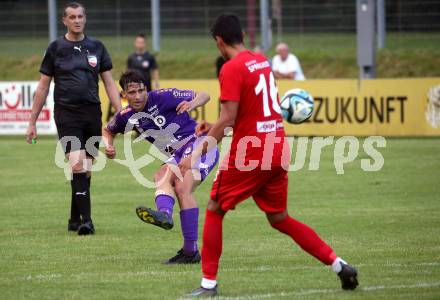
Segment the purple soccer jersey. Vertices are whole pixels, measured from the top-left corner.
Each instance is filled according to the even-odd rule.
[[[137,112],[129,105],[117,113],[107,125],[107,129],[114,134],[136,131],[148,141],[153,144],[163,153],[169,157],[166,163],[179,163],[182,158],[189,155],[192,151],[197,138],[195,134],[196,121],[186,112],[177,115],[176,108],[181,101],[191,101],[195,96],[195,92],[191,90],[180,90],[173,88],[149,91],[148,94],[148,99],[144,108],[141,112]],[[216,164],[219,156],[217,149],[213,149],[201,157],[201,161],[199,168],[201,174],[202,182]]]
[[[188,141],[194,134],[197,123],[187,112],[181,114],[177,114],[176,109],[177,105],[183,101],[190,101],[196,96],[193,90],[180,90],[171,88],[169,89],[164,89],[148,92],[148,100],[142,112],[136,112],[129,104],[126,108],[115,114],[114,118],[107,124],[107,129],[114,134],[128,132],[133,130],[143,135],[145,139],[152,143],[162,152],[170,154]]]

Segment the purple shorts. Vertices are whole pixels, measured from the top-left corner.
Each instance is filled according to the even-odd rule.
[[[196,169],[198,169],[200,173],[202,183],[209,174],[215,166],[219,160],[219,156],[218,147],[215,147],[206,153],[202,155],[196,165]],[[171,163],[172,164],[178,164],[184,158],[190,155],[193,151],[196,146],[202,141],[202,137],[195,139],[197,138],[192,139],[186,144],[180,148],[176,150],[166,162],[167,164]]]

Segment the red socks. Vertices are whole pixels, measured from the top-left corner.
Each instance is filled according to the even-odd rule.
[[[216,279],[220,257],[222,253],[222,223],[224,215],[219,214],[219,213],[206,210],[206,214],[203,232],[202,260],[202,267],[203,277],[207,279],[214,280]]]
[[[315,231],[306,225],[297,221],[289,216],[288,216],[280,222],[271,225],[278,230],[283,233],[288,235],[304,250],[315,257],[323,263],[330,266],[337,257],[331,248],[317,235]]]
[[[306,225],[297,221],[289,216],[277,223],[271,225],[281,232],[288,235],[304,250],[315,257],[323,263],[330,266],[337,257],[333,251],[315,232],[315,231]],[[202,264],[203,279],[216,280],[219,262],[222,252],[222,223],[224,215],[208,210],[207,209],[203,231]]]

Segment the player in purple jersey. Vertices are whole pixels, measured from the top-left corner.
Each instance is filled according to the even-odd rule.
[[[168,230],[173,227],[173,208],[176,196],[179,201],[181,226],[184,242],[183,246],[175,256],[165,261],[166,264],[184,264],[200,262],[200,256],[197,245],[198,235],[198,220],[199,210],[192,191],[202,182],[217,163],[219,155],[217,149],[207,153],[201,160],[196,169],[181,175],[181,180],[174,174],[173,170],[179,170],[177,166],[181,159],[190,155],[198,141],[195,129],[197,124],[195,120],[191,118],[188,112],[206,103],[209,99],[209,95],[204,92],[196,93],[190,90],[166,89],[152,91],[147,93],[143,80],[136,72],[128,71],[121,75],[119,82],[124,96],[130,104],[125,108],[119,111],[103,130],[103,138],[106,145],[105,154],[111,159],[115,157],[116,151],[113,142],[115,136],[119,133],[135,131],[149,142],[155,145],[161,153],[166,155],[163,164],[155,174],[154,178],[156,186],[155,201],[157,210],[140,206],[136,210],[138,217],[144,222],[155,225]]]

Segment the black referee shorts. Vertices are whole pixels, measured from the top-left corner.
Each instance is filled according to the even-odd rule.
[[[101,121],[102,114],[100,104],[85,104],[81,106],[73,108],[69,107],[61,106],[56,107],[54,111],[54,117],[60,141],[66,154],[76,150],[86,149],[86,155],[90,157],[96,157],[98,154],[99,142],[101,139],[102,119]]]

